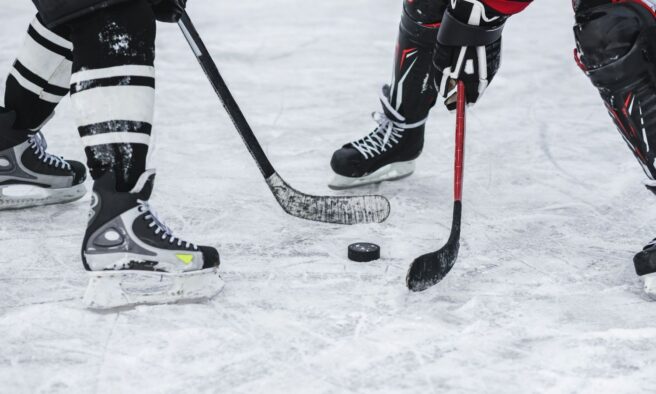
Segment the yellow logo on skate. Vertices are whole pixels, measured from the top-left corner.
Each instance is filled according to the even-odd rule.
[[[189,254],[176,254],[176,257],[180,260],[185,264],[187,265],[193,262],[193,255]]]

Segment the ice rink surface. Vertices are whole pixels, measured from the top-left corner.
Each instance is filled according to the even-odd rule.
[[[343,227],[305,222],[285,215],[275,202],[175,25],[161,25],[158,38],[157,148],[151,164],[159,170],[154,203],[162,218],[184,238],[219,247],[226,290],[210,303],[144,307],[102,314],[85,310],[80,301],[87,281],[78,255],[90,198],[69,205],[0,213],[0,393],[649,393],[656,385],[656,306],[643,295],[630,259],[656,232],[654,198],[640,183],[644,175],[612,125],[595,90],[573,62],[572,12],[569,0],[539,0],[506,26],[503,68],[480,104],[470,111],[465,182],[463,238],[460,259],[445,282],[422,294],[410,294],[403,285],[407,267],[416,256],[439,248],[447,237],[452,205],[453,115],[438,107],[429,119],[426,148],[413,177],[357,191],[382,193],[392,200],[392,217],[382,225]],[[375,127],[368,114],[378,108],[378,88],[389,79],[401,0],[243,0],[238,2],[191,0],[188,10],[274,165],[294,187],[315,194],[328,194],[329,160],[333,150]],[[28,1],[0,0],[0,71],[7,73],[34,11]],[[67,98],[44,131],[53,153],[84,160]],[[348,243],[369,240],[381,244],[383,259],[374,263],[352,263],[345,258]]]

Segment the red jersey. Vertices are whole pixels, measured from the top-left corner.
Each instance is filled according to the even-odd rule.
[[[505,15],[510,15],[518,13],[525,9],[533,0],[481,0],[485,5],[498,12]]]

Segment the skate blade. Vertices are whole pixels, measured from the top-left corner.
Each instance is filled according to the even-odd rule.
[[[0,210],[5,210],[20,209],[38,206],[66,203],[78,200],[86,194],[86,188],[84,184],[80,184],[70,188],[60,189],[49,189],[36,186],[26,185],[13,185],[0,188]]]
[[[83,301],[87,308],[101,310],[146,304],[166,304],[180,302],[196,302],[208,300],[220,293],[224,285],[217,268],[177,274],[143,271],[98,271],[89,273],[90,279]]]
[[[373,173],[359,178],[347,177],[336,174],[333,179],[328,185],[332,190],[343,190],[373,184],[380,183],[386,181],[392,181],[401,179],[411,175],[415,169],[415,161],[409,161],[403,162],[392,163],[382,167]]]

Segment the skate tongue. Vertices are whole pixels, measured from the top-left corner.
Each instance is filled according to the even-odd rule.
[[[392,120],[399,123],[403,123],[406,121],[405,117],[398,112],[392,105],[389,101],[389,86],[385,84],[379,94],[379,98],[383,111],[388,119]]]
[[[154,180],[157,172],[153,169],[149,169],[144,172],[139,178],[137,182],[133,188],[130,192],[132,194],[138,194],[140,199],[145,201],[149,200],[151,194],[154,186]]]
[[[394,125],[405,130],[413,129],[421,126],[426,123],[427,118],[416,120],[418,119],[408,119],[395,108],[389,100],[390,87],[388,85],[384,85],[379,95],[379,98],[385,117],[394,123]]]
[[[12,129],[15,123],[16,118],[16,114],[14,111],[4,108],[0,107],[0,129],[5,130],[7,130]]]

